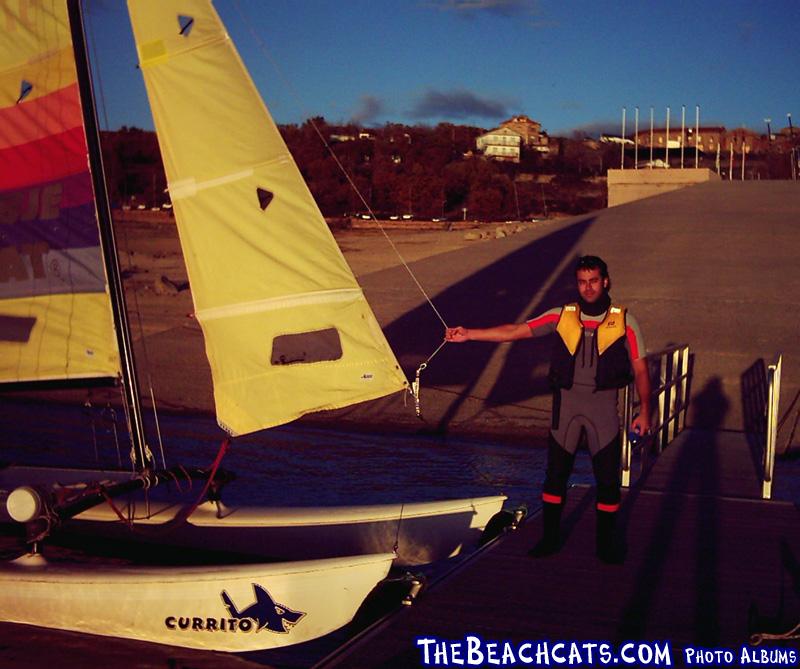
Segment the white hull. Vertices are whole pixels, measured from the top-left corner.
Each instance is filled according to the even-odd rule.
[[[457,555],[463,550],[476,546],[487,523],[501,508],[506,496],[488,497],[402,504],[326,507],[228,507],[209,502],[202,503],[187,520],[181,517],[189,501],[184,497],[180,502],[151,500],[148,508],[144,503],[117,499],[114,503],[123,516],[135,518],[133,529],[120,521],[115,510],[105,503],[79,514],[68,526],[71,531],[82,534],[195,548],[215,548],[277,560],[299,560],[393,551],[397,543],[395,565],[402,566],[425,564]],[[15,467],[0,471],[0,488],[10,489],[17,486],[57,480],[62,483],[87,479],[91,472]]]
[[[318,638],[348,623],[372,588],[388,574],[393,554],[381,554],[323,560],[262,565],[229,565],[204,567],[111,567],[94,564],[50,564],[40,556],[29,555],[0,565],[0,620],[106,636],[119,637],[199,649],[240,652],[277,648]]]

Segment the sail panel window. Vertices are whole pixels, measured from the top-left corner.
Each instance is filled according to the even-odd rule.
[[[36,318],[0,315],[0,341],[5,342],[10,342],[25,343],[29,341],[33,328],[36,323]]]
[[[276,336],[272,342],[271,365],[285,365],[332,361],[340,359],[343,355],[339,333],[334,327],[323,330]]]

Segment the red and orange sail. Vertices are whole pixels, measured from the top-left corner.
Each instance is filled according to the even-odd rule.
[[[0,42],[0,382],[104,377],[118,375],[119,361],[103,262],[66,3],[52,0],[4,0],[0,17],[3,38]]]

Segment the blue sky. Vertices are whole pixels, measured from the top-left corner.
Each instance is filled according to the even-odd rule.
[[[701,123],[749,127],[765,133],[764,118],[771,118],[773,132],[787,125],[786,113],[800,126],[800,0],[657,2],[642,1],[521,0],[217,0],[216,7],[277,123],[298,123],[311,116],[322,116],[332,123],[354,120],[369,127],[389,122],[434,124],[444,121],[490,128],[511,115],[523,113],[538,121],[549,134],[619,129],[623,105],[627,107],[628,131],[633,129],[634,106],[640,107],[640,125],[649,124],[650,106],[655,108],[656,125],[663,125],[667,105],[671,107],[671,125],[680,124],[681,105],[686,105],[687,123],[693,123],[696,104],[701,108]],[[111,130],[124,125],[153,128],[132,42],[124,0],[86,0],[89,33],[97,59],[105,112],[100,121]]]

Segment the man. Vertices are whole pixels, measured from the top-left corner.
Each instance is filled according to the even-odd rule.
[[[636,320],[623,307],[612,304],[609,294],[610,279],[606,263],[597,256],[582,256],[575,267],[579,301],[546,312],[524,323],[508,324],[483,329],[447,328],[445,338],[448,342],[484,341],[505,342],[556,333],[548,378],[553,389],[552,428],[549,435],[547,472],[543,489],[543,537],[529,553],[536,558],[555,554],[560,548],[559,528],[569,478],[578,446],[583,435],[591,455],[597,490],[596,553],[606,563],[622,563],[622,555],[613,538],[616,518],[620,502],[620,468],[621,444],[617,398],[618,390],[634,380],[641,404],[639,413],[630,426],[631,430],[643,435],[650,431],[650,385],[643,340]]]

